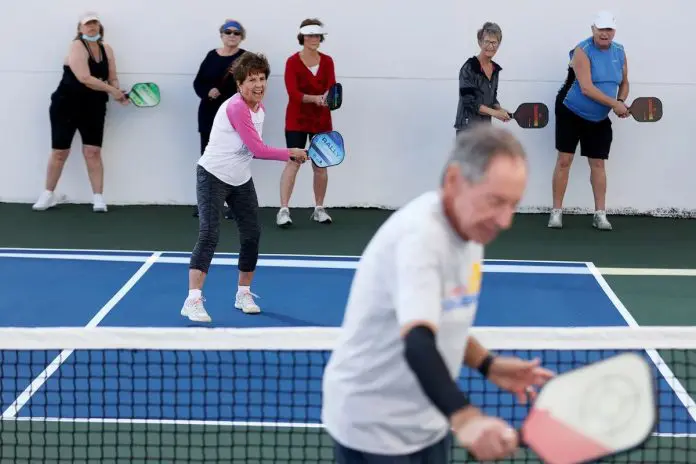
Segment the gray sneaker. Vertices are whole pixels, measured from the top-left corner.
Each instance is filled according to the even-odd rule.
[[[311,219],[317,222],[324,224],[328,224],[332,223],[332,219],[329,215],[325,210],[324,206],[316,206],[311,216]]]
[[[285,207],[281,207],[277,214],[276,223],[279,227],[286,228],[292,225],[292,221],[290,215],[289,208]]]
[[[608,231],[612,230],[612,225],[608,220],[604,211],[596,211],[593,218],[593,224],[592,222],[593,227],[599,230],[604,230]]]
[[[560,209],[553,209],[551,212],[548,224],[549,229],[550,228],[562,228],[562,210]]]

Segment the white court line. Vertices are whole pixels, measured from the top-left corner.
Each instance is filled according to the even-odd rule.
[[[0,248],[0,258],[47,259],[122,262],[146,262],[147,256],[128,253],[151,253],[137,250],[120,251],[100,250],[44,249]],[[259,266],[284,267],[356,269],[359,257],[344,255],[267,254],[260,254]],[[592,274],[587,267],[563,266],[553,266],[553,264],[585,264],[584,262],[568,261],[524,260],[487,259],[483,262],[488,263],[488,272],[497,272],[555,274]],[[601,267],[596,269],[603,275],[614,276],[637,276],[696,277],[696,269],[637,268]],[[225,265],[237,265],[236,253],[217,253],[212,264]],[[160,259],[159,263],[188,263],[189,258],[185,256],[167,256]],[[499,263],[508,263],[520,266],[507,268],[500,267]],[[282,257],[307,258],[306,260],[283,260]],[[552,266],[539,266],[537,271],[530,269],[536,264],[548,264]],[[76,252],[103,252],[103,255],[93,254],[80,254]],[[331,258],[344,259],[355,259],[355,261],[332,261]],[[167,252],[163,251],[158,253],[189,253],[187,252]],[[50,250],[54,253],[44,253]]]
[[[48,253],[0,253],[0,258],[6,258],[89,261],[116,262],[142,262],[148,259],[145,255],[107,255]],[[493,273],[567,274],[591,274],[586,266],[557,266],[523,265],[524,261],[514,261],[519,264],[493,264],[484,261],[484,272]],[[334,269],[357,269],[358,261],[333,260],[289,259],[273,259],[262,255],[256,264],[260,267],[309,268]],[[189,257],[163,256],[158,259],[159,264],[189,264]],[[238,258],[230,258],[214,257],[211,264],[216,265],[237,266]],[[498,260],[497,263],[501,263],[506,261]]]
[[[11,247],[0,247],[0,252],[12,252],[16,251],[25,252],[61,252],[77,254],[82,253],[93,253],[116,254],[126,255],[130,253],[147,253],[151,254],[157,252],[161,253],[182,254],[191,254],[191,250],[173,251],[175,250],[133,250],[103,249],[84,249],[62,248],[33,248]],[[327,255],[305,254],[281,253],[264,253],[259,256],[279,257],[283,256],[290,257],[323,258],[360,259],[360,255]],[[238,255],[238,253],[221,252],[217,252],[216,256],[227,256]]]
[[[692,419],[696,422],[696,404],[693,399],[663,359],[655,349],[645,349],[646,352],[672,389],[677,397],[687,410]],[[626,307],[620,300],[616,294],[593,263],[588,262],[587,265],[597,281],[597,282],[623,318],[630,327],[636,328],[640,326]]]
[[[11,247],[0,247],[0,253],[5,252],[60,252],[76,254],[85,253],[103,253],[107,255],[119,254],[126,255],[130,253],[155,253],[155,250],[132,250],[98,249],[82,249],[60,248],[33,248]],[[353,259],[358,260],[362,257],[359,255],[329,255],[282,253],[265,253],[259,255],[262,257],[284,257],[324,258]],[[567,264],[584,264],[584,261],[548,260],[497,259],[485,259],[486,262],[526,263]],[[160,250],[161,253],[168,254],[185,254],[190,255],[191,251]],[[237,256],[239,253],[218,252],[216,256],[226,257],[231,256]]]
[[[31,383],[3,413],[1,418],[14,418],[20,410],[41,387],[47,381],[50,376],[54,374],[73,352],[73,349],[64,349]],[[126,294],[130,291],[149,269],[160,257],[161,253],[157,252],[152,254],[147,260],[119,290],[97,313],[87,324],[85,328],[92,328],[97,326]]]
[[[604,275],[635,276],[659,276],[682,277],[692,277],[696,276],[696,269],[678,269],[656,268],[599,268],[599,271]]]

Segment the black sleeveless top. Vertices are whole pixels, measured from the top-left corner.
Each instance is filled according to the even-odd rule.
[[[53,98],[67,99],[79,104],[106,104],[108,101],[108,93],[92,89],[79,81],[71,69],[68,65],[64,65],[62,78],[56,90],[53,95]],[[89,53],[88,64],[91,76],[106,82],[108,81],[109,71],[109,63],[105,48],[101,42],[99,44],[102,60],[97,62],[85,40],[79,39],[83,44]]]

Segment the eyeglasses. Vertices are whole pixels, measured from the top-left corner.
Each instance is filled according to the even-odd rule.
[[[499,46],[499,42],[497,41],[483,40],[483,45],[487,47],[491,47],[496,48]]]
[[[238,30],[232,30],[228,29],[222,32],[226,35],[230,35],[241,36],[242,34],[242,32]]]

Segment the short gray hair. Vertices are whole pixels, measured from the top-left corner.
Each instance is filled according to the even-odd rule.
[[[463,177],[473,183],[480,181],[484,176],[492,159],[497,156],[517,157],[526,161],[526,153],[522,145],[516,137],[507,129],[495,127],[489,124],[482,123],[458,134],[441,179],[441,183],[444,184],[445,176],[448,167],[456,163]]]
[[[493,35],[497,39],[499,43],[502,42],[502,31],[500,27],[497,23],[489,22],[485,22],[483,26],[477,31],[477,36],[478,42],[482,42],[486,35]]]

